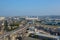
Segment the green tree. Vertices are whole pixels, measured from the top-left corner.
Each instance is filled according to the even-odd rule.
[[[4,22],[4,27],[5,25],[4,30],[8,31],[8,23],[6,19]]]

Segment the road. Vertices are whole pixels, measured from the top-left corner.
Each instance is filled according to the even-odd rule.
[[[21,31],[22,33],[22,30],[27,28],[27,26],[23,27],[19,27],[19,28],[9,32],[6,32],[2,35],[0,35],[0,38],[4,38],[5,36],[13,34]]]

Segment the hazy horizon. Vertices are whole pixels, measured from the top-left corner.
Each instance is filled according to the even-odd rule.
[[[53,15],[60,15],[60,0],[0,0],[0,16],[40,16]]]

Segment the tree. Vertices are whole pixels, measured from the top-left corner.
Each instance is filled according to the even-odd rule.
[[[6,19],[4,22],[4,27],[5,25],[4,30],[8,31],[8,23]]]

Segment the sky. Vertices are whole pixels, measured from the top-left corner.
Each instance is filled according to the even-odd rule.
[[[60,0],[0,0],[0,16],[38,16],[51,15],[60,15]]]

